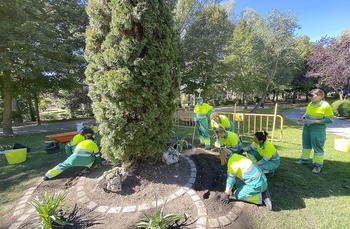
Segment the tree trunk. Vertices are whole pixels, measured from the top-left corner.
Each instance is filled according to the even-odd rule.
[[[243,101],[245,111],[247,109],[248,109],[246,98],[246,93],[243,93]]]
[[[272,101],[274,102],[276,98],[276,90],[273,90],[273,96]]]
[[[275,105],[278,101],[279,93],[279,92],[280,91],[276,91],[275,98],[273,102],[274,102]]]
[[[305,91],[305,96],[306,94],[305,101],[306,102],[310,101],[309,100],[308,94],[309,90]]]
[[[296,91],[297,90],[293,89],[293,96],[292,103],[295,104],[296,104]]]
[[[258,103],[256,105],[251,112],[253,113],[257,113],[257,112],[259,108],[260,107],[262,106],[263,107],[262,103],[263,104],[264,104],[266,97],[268,93],[269,87],[271,83],[271,79],[269,78],[267,83],[266,86],[265,90],[262,97]]]
[[[23,119],[21,111],[19,105],[18,107],[18,102],[16,98],[13,98],[12,101],[12,111],[14,111],[14,115],[15,114],[13,118],[15,123],[17,124],[19,123],[23,123]]]
[[[27,101],[29,109],[30,116],[30,120],[32,121],[36,121],[36,119],[34,109],[32,103],[32,101],[28,99]]]
[[[3,115],[3,124],[2,122],[3,128],[3,133],[5,136],[9,136],[14,135],[14,133],[12,129],[12,122],[11,117],[12,105],[11,80],[10,71],[4,71],[3,80],[3,94],[4,92],[3,101],[3,108],[4,106]]]
[[[37,125],[41,125],[41,123],[39,111],[39,99],[37,94],[34,95],[35,114],[36,112],[37,121]]]

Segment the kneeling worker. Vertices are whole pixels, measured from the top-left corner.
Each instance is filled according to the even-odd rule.
[[[226,152],[228,158],[227,167],[227,174],[226,187],[223,199],[221,200],[224,205],[228,204],[230,195],[233,194],[234,199],[248,202],[253,203],[258,205],[265,204],[268,210],[272,210],[272,205],[269,193],[267,189],[268,184],[266,176],[262,173],[260,169],[249,159],[244,156],[238,154],[233,151],[225,150],[221,152]],[[235,186],[235,192],[232,191]],[[224,134],[222,132],[221,136]]]
[[[100,157],[99,153],[99,149],[97,145],[93,140],[93,137],[94,133],[92,129],[88,128],[84,130],[86,140],[83,141],[78,144],[74,150],[73,154],[67,158],[64,162],[60,163],[45,174],[44,180],[48,180],[54,177],[55,177],[67,169],[73,167],[79,167],[81,166],[85,168],[83,169],[89,170],[90,168],[93,164],[96,158]]]
[[[257,165],[258,165],[261,170],[269,177],[275,176],[274,175],[274,173],[276,169],[280,166],[280,157],[275,147],[271,142],[267,140],[268,133],[266,131],[262,132],[256,132],[254,136],[254,142],[250,145],[244,148],[243,150],[248,153],[248,158],[250,158]]]

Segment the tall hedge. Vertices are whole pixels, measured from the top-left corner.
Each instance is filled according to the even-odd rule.
[[[132,160],[143,161],[147,159],[159,159],[169,138],[173,124],[172,117],[177,105],[179,79],[177,63],[176,34],[173,29],[173,16],[166,0],[90,0],[87,7],[90,23],[86,33],[86,45],[85,55],[88,65],[85,73],[87,82],[89,86],[89,95],[93,102],[93,111],[97,120],[102,137],[101,142],[103,155],[114,162],[122,161],[127,162]]]

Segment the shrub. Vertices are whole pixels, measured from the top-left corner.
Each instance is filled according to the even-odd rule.
[[[348,117],[350,117],[350,100],[338,100],[334,102],[331,105],[332,108],[335,116]]]
[[[335,116],[339,116],[338,107],[342,104],[344,100],[337,100],[335,101],[331,104],[331,106],[332,108]]]
[[[338,110],[339,116],[344,117],[348,117],[349,119],[350,115],[350,100],[342,100],[344,101],[340,106],[339,104]]]
[[[45,111],[49,105],[50,106],[52,104],[52,100],[49,98],[44,98],[40,100],[39,107],[42,111]]]
[[[167,0],[155,1],[151,0],[131,1],[99,1],[95,0],[88,3],[87,11],[91,21],[86,33],[86,44],[85,57],[89,64],[85,72],[94,114],[99,125],[101,136],[101,143],[103,156],[114,162],[122,161],[126,163],[133,160],[142,161],[146,159],[154,159],[159,160],[169,138],[173,124],[172,116],[177,106],[179,79],[177,59],[177,36],[173,29],[173,16]]]

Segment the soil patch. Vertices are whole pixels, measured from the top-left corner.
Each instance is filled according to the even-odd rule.
[[[71,220],[75,225],[63,227],[66,228],[88,228],[101,229],[99,228],[116,229],[135,228],[134,224],[140,221],[144,213],[154,213],[156,209],[153,205],[149,210],[141,211],[112,213],[95,211],[100,206],[106,206],[108,209],[129,206],[139,206],[143,204],[150,204],[159,199],[166,200],[166,198],[172,195],[178,190],[186,186],[191,178],[191,166],[188,160],[184,157],[180,157],[180,162],[169,166],[162,164],[145,164],[136,169],[131,170],[123,184],[122,191],[118,193],[108,193],[97,187],[97,178],[101,176],[105,172],[113,167],[105,165],[99,168],[93,170],[91,174],[84,175],[85,179],[81,179],[80,169],[76,168],[66,171],[55,179],[43,182],[39,185],[32,195],[32,199],[36,196],[42,197],[46,191],[51,193],[62,191],[67,194],[66,203],[75,214],[71,215]],[[239,208],[237,208],[237,202],[231,201],[229,205],[223,206],[220,201],[222,195],[225,188],[226,176],[226,166],[221,166],[219,157],[217,152],[209,151],[200,148],[196,148],[182,153],[192,160],[196,167],[196,179],[191,187],[204,203],[207,216],[207,228],[209,228],[209,220],[224,216],[234,208],[240,210],[237,212],[238,218],[234,221],[222,228],[252,228],[251,218],[258,209],[257,206],[240,202]],[[170,213],[174,213],[179,214],[186,213],[186,217],[179,221],[175,228],[197,228],[196,222],[200,219],[198,207],[193,196],[188,193],[185,193],[180,196],[163,204],[159,209],[164,207],[165,214]],[[35,212],[30,215],[19,227],[25,229],[37,227],[38,220],[35,216]],[[81,187],[87,198],[98,205],[90,210],[87,202],[80,201],[78,187]],[[13,212],[11,212],[4,225],[11,226],[19,217],[12,217]],[[29,209],[29,203],[25,210]]]
[[[175,192],[173,191],[185,185],[190,177],[191,172],[189,163],[181,156],[179,162],[171,165],[161,164],[146,164],[128,171],[128,175],[123,183],[122,190],[116,193],[111,192],[109,193],[98,187],[96,181],[98,177],[102,176],[103,172],[113,167],[102,167],[92,174],[86,175],[87,179],[85,179],[83,184],[86,195],[100,205],[110,205],[112,199],[117,206],[137,205],[150,203],[159,199],[164,199]]]

